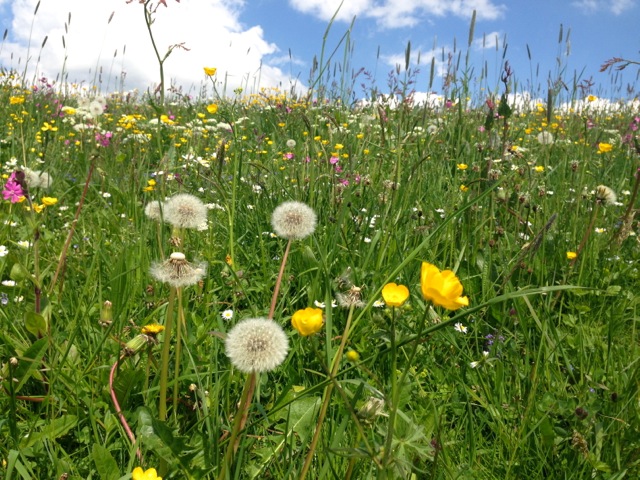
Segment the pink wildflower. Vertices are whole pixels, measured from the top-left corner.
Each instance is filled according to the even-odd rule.
[[[15,172],[11,174],[11,175],[7,181],[3,190],[2,193],[4,200],[8,200],[12,203],[16,203],[21,202],[24,196],[24,193],[20,184],[15,180]]]

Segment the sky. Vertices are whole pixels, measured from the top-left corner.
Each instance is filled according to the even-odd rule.
[[[380,93],[389,93],[389,79],[411,80],[410,88],[420,92],[447,93],[443,87],[449,55],[460,73],[468,70],[470,91],[479,96],[500,90],[499,79],[504,61],[508,61],[519,89],[540,96],[546,95],[547,85],[561,77],[570,89],[574,80],[594,82],[590,93],[617,98],[631,98],[626,85],[636,86],[639,70],[634,64],[621,72],[599,73],[600,64],[613,56],[640,61],[640,37],[636,26],[640,15],[640,0],[342,0],[276,0],[165,0],[166,7],[157,1],[152,29],[161,57],[173,46],[171,53],[164,61],[166,83],[182,88],[182,92],[198,97],[204,85],[211,94],[211,80],[204,75],[203,67],[217,67],[216,90],[230,94],[238,87],[249,93],[268,86],[303,92],[311,85],[310,74],[315,60],[329,61],[328,82],[354,86],[354,94],[360,99],[375,86]],[[102,92],[152,88],[159,83],[159,68],[144,20],[143,5],[134,0],[0,0],[0,30],[7,33],[0,47],[0,66],[5,70],[14,70],[30,80],[43,77],[60,82],[62,71],[70,82],[86,86],[97,85]],[[472,42],[468,45],[472,12],[477,12]],[[405,53],[410,42],[410,73],[405,72]],[[429,80],[433,60],[434,78]]]

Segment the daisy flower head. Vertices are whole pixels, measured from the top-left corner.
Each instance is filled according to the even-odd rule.
[[[454,329],[459,332],[462,333],[466,334],[468,330],[468,328],[461,323],[460,322],[456,322],[454,326]]]
[[[304,203],[295,201],[289,201],[283,203],[276,208],[272,214],[271,223],[275,232],[278,236],[286,239],[297,240],[302,239],[310,235],[315,231],[317,218],[316,214],[313,209]]]
[[[155,279],[176,288],[193,285],[197,283],[203,279],[206,273],[206,264],[202,263],[198,264],[193,264],[187,261],[185,255],[180,252],[175,252],[170,255],[169,259],[161,263],[156,263],[151,266],[150,273]]]
[[[225,309],[221,314],[222,319],[228,321],[233,319],[234,313],[232,309]]]
[[[245,373],[264,372],[273,370],[285,360],[288,352],[288,339],[283,329],[274,320],[263,318],[250,318],[240,322],[229,331],[225,343],[225,352],[234,367]]]
[[[166,222],[176,227],[183,228],[197,228],[207,221],[207,207],[200,199],[193,195],[184,193],[186,194],[178,194],[171,197],[164,203],[164,218]]]

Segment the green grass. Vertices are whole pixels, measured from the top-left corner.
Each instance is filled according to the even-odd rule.
[[[638,306],[638,224],[631,219],[631,235],[621,238],[621,223],[636,206],[638,150],[623,141],[636,114],[631,107],[546,112],[544,105],[521,113],[498,107],[503,116],[490,125],[486,105],[464,107],[466,88],[449,90],[452,107],[439,109],[410,104],[353,108],[340,102],[313,103],[272,90],[239,98],[219,98],[215,115],[205,109],[210,100],[169,99],[165,107],[107,96],[107,109],[88,130],[77,131],[78,113],[60,112],[61,105],[77,108],[80,97],[45,88],[35,92],[14,86],[8,73],[0,89],[0,159],[4,183],[12,172],[26,168],[47,171],[54,180],[49,189],[31,191],[34,206],[45,196],[58,198],[38,214],[22,203],[0,203],[0,243],[8,251],[0,259],[1,286],[0,331],[1,344],[0,451],[4,479],[128,479],[135,466],[162,468],[163,478],[218,478],[246,377],[227,360],[221,336],[241,319],[267,315],[286,241],[272,234],[271,213],[282,202],[293,199],[308,203],[319,215],[315,234],[292,244],[274,316],[289,336],[290,352],[281,367],[259,376],[246,422],[226,478],[300,478],[325,394],[332,392],[307,479],[405,478],[409,479],[636,478],[640,473]],[[119,420],[109,393],[109,370],[143,325],[165,322],[170,289],[150,276],[149,267],[176,249],[209,265],[203,283],[183,289],[186,328],[182,344],[176,409],[170,399],[167,422],[158,421],[159,362],[164,337],[120,362],[113,386],[141,450],[141,463]],[[145,204],[180,192],[194,194],[211,206],[205,229],[185,231],[180,248],[171,245],[172,230],[144,216]],[[456,272],[471,303],[451,313],[424,300],[419,286],[422,260]],[[290,326],[291,315],[318,302],[326,303],[323,331],[303,338]],[[388,281],[408,285],[411,299],[395,310],[391,343],[391,309],[374,305]],[[344,331],[349,309],[328,305],[353,285],[361,288],[364,307],[354,309],[350,330]],[[348,335],[345,347],[361,355],[356,362],[341,357],[335,380],[328,373],[343,336]],[[595,190],[605,184],[617,193],[617,202],[605,206]],[[384,401],[377,415],[364,410],[371,397]],[[108,146],[96,145],[96,132],[114,132]],[[63,262],[66,240],[81,200],[83,204]],[[552,132],[554,144],[541,145],[536,138],[540,131]],[[220,313],[232,309],[233,319],[224,321]],[[110,318],[104,312],[104,301],[112,302]],[[453,326],[460,321],[468,331],[462,334]],[[173,372],[169,372],[169,393],[174,392]],[[397,404],[392,403],[392,378],[395,383]],[[579,253],[574,263],[566,253]]]

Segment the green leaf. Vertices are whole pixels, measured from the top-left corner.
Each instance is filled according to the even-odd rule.
[[[79,419],[74,415],[63,415],[63,416],[53,420],[48,424],[44,426],[42,430],[24,438],[20,445],[24,449],[32,446],[43,439],[52,440],[56,439],[64,435],[77,425]]]
[[[138,409],[139,428],[137,437],[139,441],[154,451],[158,457],[179,462],[183,469],[193,473],[193,468],[190,467],[190,462],[196,453],[187,453],[186,437],[177,436],[174,431],[164,423],[154,418],[146,407],[142,407]]]
[[[26,267],[19,263],[15,263],[12,267],[9,275],[10,279],[11,279],[17,282],[20,282],[27,279],[32,280],[31,274]]]
[[[13,390],[16,394],[27,380],[33,375],[37,374],[36,369],[40,364],[48,345],[47,338],[41,338],[31,345],[23,355],[19,357],[19,363],[12,376],[19,381]]]
[[[99,444],[94,444],[92,450],[92,457],[99,475],[102,480],[118,480],[120,477],[118,464],[112,456],[109,450],[105,447]]]
[[[35,312],[25,312],[25,328],[36,337],[42,337],[47,333],[48,329],[47,321],[45,319],[42,315]]]
[[[507,119],[512,115],[512,110],[508,103],[507,95],[503,93],[501,97],[500,102],[498,108],[498,115],[504,118]]]

